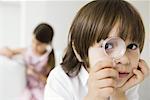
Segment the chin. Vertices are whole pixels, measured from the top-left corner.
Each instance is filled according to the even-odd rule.
[[[118,79],[117,82],[117,88],[121,87],[126,83],[128,79]]]

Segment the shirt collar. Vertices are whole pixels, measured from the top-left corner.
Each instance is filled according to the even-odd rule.
[[[89,76],[89,74],[85,68],[83,67],[85,66],[81,66],[80,72],[79,73],[79,77],[83,85],[83,86],[87,85],[88,80]]]

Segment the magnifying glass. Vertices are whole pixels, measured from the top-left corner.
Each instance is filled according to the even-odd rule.
[[[115,60],[119,59],[120,58],[125,54],[126,50],[126,46],[124,40],[119,37],[112,37],[105,39],[102,44],[102,46],[104,50],[105,54],[112,58],[113,62],[113,66],[115,64]]]

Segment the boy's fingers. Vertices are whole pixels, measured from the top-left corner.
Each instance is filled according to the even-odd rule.
[[[95,73],[95,78],[99,80],[100,79],[111,77],[114,78],[114,79],[118,77],[118,73],[115,69],[111,68],[105,68]]]
[[[127,82],[126,82],[124,86],[121,87],[123,91],[125,91],[132,87],[135,83],[135,77],[137,76],[134,75],[132,76],[131,77]]]
[[[144,80],[144,75],[140,70],[134,69],[133,72],[134,73],[136,77],[135,76],[136,80],[136,83],[138,83]]]
[[[125,91],[139,83],[144,80],[144,76],[142,72],[140,70],[134,69],[133,71],[134,75],[127,81],[123,87],[122,87],[124,91]]]
[[[100,88],[100,89],[108,87],[115,87],[116,85],[116,81],[114,79],[110,78],[105,78],[107,79],[98,80],[96,84],[96,87]]]
[[[105,97],[107,97],[113,94],[113,93],[115,89],[112,87],[107,87],[99,89],[99,94]]]
[[[93,67],[92,65],[91,69],[94,73],[95,72],[96,72],[104,68],[108,68],[113,67],[112,61],[101,61],[97,62]]]
[[[140,58],[139,65],[140,69],[144,75],[144,76],[148,76],[149,74],[149,68],[145,61],[141,59]]]

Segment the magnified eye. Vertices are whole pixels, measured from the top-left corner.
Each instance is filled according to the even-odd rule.
[[[138,45],[134,43],[132,43],[128,45],[127,48],[127,49],[136,50],[138,47]]]
[[[105,50],[108,50],[113,48],[113,44],[111,43],[106,43],[105,48]]]

